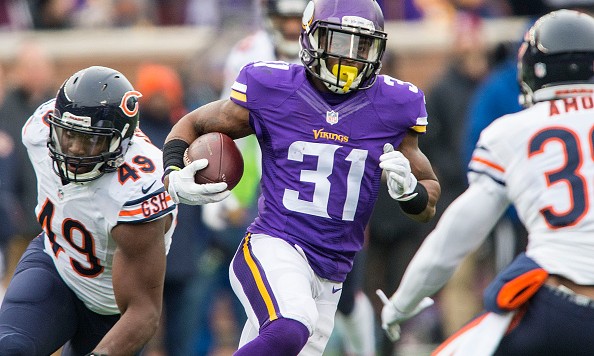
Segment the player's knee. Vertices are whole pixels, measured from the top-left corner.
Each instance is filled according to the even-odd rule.
[[[274,349],[277,350],[279,355],[297,355],[305,345],[309,336],[309,331],[304,324],[295,320],[282,318],[272,322],[260,331],[260,337],[267,340],[268,345],[274,345]]]
[[[58,275],[42,268],[35,267],[23,271],[13,278],[8,288],[4,299],[7,301],[16,301],[20,303],[36,303],[44,301],[54,294],[61,284],[64,284],[59,279]]]
[[[293,308],[289,310],[283,310],[283,319],[287,319],[294,320],[298,321],[305,325],[308,329],[312,331],[316,329],[319,322],[321,316],[319,311],[315,302],[312,298],[295,298],[290,301],[292,306],[299,306],[299,309]]]
[[[0,331],[0,355],[7,356],[29,356],[38,354],[36,345],[33,339],[27,336],[17,332],[13,331]]]

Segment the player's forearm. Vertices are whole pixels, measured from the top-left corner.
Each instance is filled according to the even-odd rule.
[[[223,101],[215,101],[200,107],[183,116],[172,128],[165,141],[166,142],[176,139],[182,140],[189,144],[190,143],[200,136],[209,132],[213,132],[217,131],[222,132],[226,132],[221,126],[222,117],[221,113]]]
[[[196,133],[194,127],[194,122],[197,115],[196,110],[187,114],[178,121],[172,128],[165,141],[168,142],[177,139],[184,141],[189,144],[195,140],[201,133]]]
[[[426,239],[407,268],[402,280],[397,290],[391,299],[397,309],[405,313],[409,313],[426,297],[432,296],[443,287],[456,269],[458,261],[446,261],[440,251],[444,248],[443,244],[445,241],[436,237],[433,231]]]
[[[226,134],[232,138],[236,139],[244,137],[254,133],[252,129],[249,125],[249,111],[230,100],[219,100],[207,104],[189,113],[183,117],[176,123],[167,137],[166,142],[176,139],[180,139],[189,143],[193,142],[197,137],[210,132],[220,132]]]
[[[417,214],[405,214],[415,221],[423,222],[427,222],[432,219],[435,215],[436,211],[436,205],[441,193],[440,183],[436,180],[429,179],[425,179],[418,182],[417,184],[422,184],[425,188],[427,192],[428,198],[427,203],[425,209],[421,213]]]
[[[94,349],[97,354],[105,354],[111,356],[126,356],[133,355],[141,349],[146,344],[156,331],[158,326],[160,315],[160,309],[155,307],[149,308],[143,307],[142,310],[135,310],[131,308],[128,309]]]
[[[485,193],[485,187],[471,186],[467,191],[450,205],[441,218],[436,228],[425,240],[408,267],[398,289],[392,299],[396,307],[403,312],[408,312],[414,309],[423,298],[434,294],[445,285],[465,256],[479,247],[484,241],[493,227],[507,207],[505,197],[493,194]]]

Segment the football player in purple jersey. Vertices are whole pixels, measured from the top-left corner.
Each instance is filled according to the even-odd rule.
[[[193,182],[194,173],[209,164],[206,160],[198,160],[184,167],[182,156],[189,143],[204,133],[216,131],[238,138],[256,134],[262,153],[261,193],[258,204],[258,215],[249,227],[230,266],[231,283],[248,316],[236,355],[321,355],[333,328],[334,318],[343,282],[364,242],[364,231],[374,206],[383,172],[387,175],[390,195],[399,202],[402,211],[415,220],[427,221],[433,217],[440,187],[430,163],[418,147],[418,136],[426,130],[427,118],[423,92],[412,84],[378,73],[387,40],[382,11],[375,0],[318,0],[309,2],[304,12],[300,40],[302,65],[279,62],[254,62],[243,67],[232,86],[230,99],[212,102],[186,115],[172,128],[164,147],[164,182],[175,203],[202,204],[223,200],[229,194],[224,183],[198,185]]]

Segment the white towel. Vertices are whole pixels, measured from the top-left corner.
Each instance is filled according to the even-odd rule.
[[[515,314],[515,310],[502,315],[489,312],[475,319],[449,338],[437,349],[432,354],[432,356],[489,356],[493,354],[508,329],[509,325]]]

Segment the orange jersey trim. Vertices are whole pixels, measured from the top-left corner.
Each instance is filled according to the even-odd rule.
[[[473,161],[477,162],[482,163],[503,173],[505,172],[505,169],[502,167],[492,162],[482,158],[478,157],[473,157],[472,160]]]

